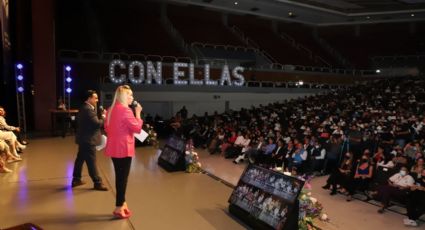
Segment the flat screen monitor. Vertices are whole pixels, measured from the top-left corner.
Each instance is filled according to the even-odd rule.
[[[245,170],[229,199],[229,203],[237,206],[246,212],[252,217],[264,223],[274,229],[282,229],[288,218],[288,214],[296,203],[298,197],[305,182],[297,178],[285,175],[280,172],[278,172],[250,164]]]

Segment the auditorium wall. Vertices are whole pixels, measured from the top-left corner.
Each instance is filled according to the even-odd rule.
[[[204,87],[204,90],[198,91],[188,86],[189,87],[176,87],[180,90],[169,91],[171,90],[155,90],[141,89],[136,87],[133,91],[134,98],[142,104],[144,113],[154,116],[158,114],[166,119],[170,118],[184,106],[186,106],[189,116],[195,115],[201,116],[206,112],[211,115],[216,111],[219,113],[226,111],[226,109],[238,110],[242,108],[248,108],[252,106],[257,106],[261,104],[265,105],[274,102],[283,102],[284,100],[308,96],[321,92],[324,90],[312,89],[261,89],[225,87]],[[113,91],[106,88],[101,91],[101,103],[105,107],[109,106],[113,97]]]

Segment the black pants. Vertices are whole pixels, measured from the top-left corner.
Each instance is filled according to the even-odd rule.
[[[96,153],[95,146],[87,143],[83,143],[85,144],[79,144],[79,146],[76,160],[75,161],[73,175],[73,181],[80,181],[82,172],[83,163],[86,162],[88,169],[89,174],[92,180],[95,184],[99,184],[103,181],[99,175],[96,164]]]
[[[425,214],[425,193],[424,191],[414,190],[416,191],[412,191],[408,194],[407,201],[407,207],[406,205],[407,211],[407,215],[411,220],[415,220],[416,221],[424,212]]]
[[[132,158],[131,157],[128,157],[124,158],[112,158],[113,163],[115,170],[115,175],[116,197],[116,206],[122,206],[125,201],[125,196],[127,184],[131,163]]]
[[[384,208],[387,208],[391,199],[402,200],[403,200],[407,197],[408,193],[409,190],[405,189],[403,189],[403,190],[393,186],[389,185],[383,185],[378,188],[378,195],[381,199],[382,205],[383,203]]]
[[[354,195],[355,191],[358,190],[363,192],[367,190],[369,187],[370,179],[368,178],[364,179],[360,178],[353,178],[348,184],[348,190],[350,195]]]

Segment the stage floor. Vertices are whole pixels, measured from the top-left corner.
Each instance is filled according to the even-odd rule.
[[[198,150],[204,169],[219,178],[218,180],[206,174],[190,174],[183,172],[169,173],[157,165],[158,151],[151,147],[138,147],[136,156],[133,160],[127,190],[127,201],[133,213],[132,218],[125,220],[113,219],[112,213],[115,201],[113,166],[111,160],[98,151],[98,168],[109,191],[104,192],[92,190],[93,185],[84,165],[83,178],[88,184],[72,189],[70,187],[73,165],[77,149],[73,136],[62,138],[58,137],[32,140],[24,154],[22,162],[7,165],[15,172],[0,175],[0,229],[14,226],[29,222],[46,229],[181,229],[248,229],[245,225],[229,214],[227,210],[228,205],[227,201],[232,191],[231,185],[235,185],[244,169],[245,164],[235,165],[232,161],[216,155],[210,155],[202,150]],[[331,222],[319,224],[325,229],[363,230],[368,229],[403,229],[402,220],[405,216],[391,212],[380,214],[376,213],[377,207],[357,200],[348,203],[342,195],[331,197],[321,187],[326,179],[325,176],[313,179],[313,196],[318,198],[331,218]]]

